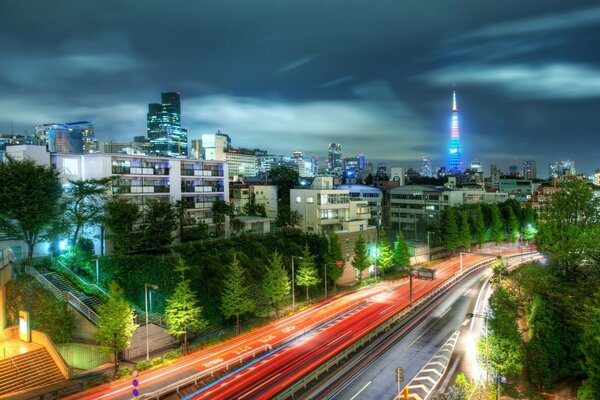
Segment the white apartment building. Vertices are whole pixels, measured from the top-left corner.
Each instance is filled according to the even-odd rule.
[[[302,216],[301,227],[303,232],[318,234],[327,233],[332,230],[337,231],[357,232],[366,230],[369,226],[370,211],[367,200],[350,198],[349,190],[333,189],[333,177],[316,177],[311,187],[306,189],[290,189],[290,205],[292,211],[296,211]]]
[[[234,207],[234,212],[238,215],[240,215],[243,208],[250,200],[253,195],[256,203],[264,205],[267,217],[272,219],[276,219],[278,210],[277,205],[277,187],[273,185],[248,185],[250,186],[236,187],[232,188],[230,197],[231,203]]]

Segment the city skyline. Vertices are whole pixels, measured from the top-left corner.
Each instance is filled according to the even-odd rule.
[[[0,44],[6,67],[0,71],[0,88],[5,95],[0,101],[0,133],[29,131],[43,123],[86,120],[94,123],[99,140],[128,140],[145,133],[147,105],[161,92],[178,91],[182,96],[181,116],[191,140],[220,129],[233,137],[236,146],[268,149],[271,153],[288,154],[295,150],[323,157],[329,143],[341,143],[346,156],[364,153],[369,160],[416,166],[421,157],[431,158],[434,166],[445,165],[451,114],[447,100],[455,85],[461,108],[461,142],[465,164],[478,157],[487,172],[490,164],[506,165],[510,159],[536,160],[540,171],[553,160],[576,159],[578,170],[591,174],[597,167],[593,152],[600,139],[595,133],[600,122],[594,110],[599,106],[600,84],[593,38],[600,32],[600,9],[591,2],[538,2],[482,5],[464,1],[443,15],[427,13],[434,5],[385,3],[375,7],[353,2],[342,10],[340,1],[321,6],[309,2],[292,6],[265,1],[231,7],[210,2],[184,7],[148,3],[143,9],[133,2],[119,3],[119,7],[61,2],[57,7],[34,1],[39,12],[31,13],[30,6],[9,0],[1,17]],[[69,24],[54,24],[52,30],[32,30],[60,13],[71,16]],[[146,27],[176,23],[182,28],[163,32]],[[414,23],[426,17],[427,25]],[[329,24],[335,16],[335,30]]]

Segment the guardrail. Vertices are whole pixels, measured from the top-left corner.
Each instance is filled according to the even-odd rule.
[[[456,274],[430,292],[413,303],[413,307],[409,307],[380,324],[368,333],[345,349],[328,360],[320,366],[277,395],[274,399],[283,399],[292,398],[297,391],[307,387],[310,383],[329,371],[329,369],[335,366],[379,335],[390,330],[393,326],[406,318],[410,314],[414,313],[423,306],[463,278],[463,277],[479,267],[494,261],[495,257],[480,261],[463,269],[463,271]]]
[[[15,255],[13,251],[10,247],[5,247],[7,248],[3,248],[0,254],[0,269],[4,268],[6,266],[10,263],[12,262],[16,267],[20,267],[20,263]]]
[[[185,379],[167,386],[151,393],[139,395],[139,399],[158,399],[162,396],[175,392],[180,395],[179,390],[192,384],[197,385],[198,381],[210,376],[214,378],[215,373],[224,369],[228,371],[230,366],[237,364],[241,365],[245,359],[255,358],[258,353],[266,353],[272,350],[272,345],[266,344],[259,348],[251,350],[239,356],[232,360],[225,362],[221,362],[210,367],[208,370],[200,372]]]
[[[63,264],[60,260],[55,260],[58,266],[62,268],[67,274],[67,275],[71,276],[85,286],[95,289],[99,290],[102,293],[110,299],[110,295],[100,287],[95,284],[86,281],[80,277],[69,268]]]
[[[98,315],[78,298],[70,292],[66,291],[62,291],[49,281],[39,272],[30,266],[26,266],[26,272],[31,275],[43,286],[53,293],[60,300],[66,301],[80,312],[96,325],[98,322]]]

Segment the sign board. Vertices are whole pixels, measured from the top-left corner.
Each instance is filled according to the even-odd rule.
[[[19,311],[19,336],[20,340],[27,342],[31,342],[30,314],[26,311]]]
[[[506,384],[507,382],[507,378],[504,376],[499,376],[497,377],[498,383],[499,384]]]
[[[341,261],[336,261],[336,263],[337,267],[341,268],[343,264],[343,262]]]
[[[397,382],[403,382],[404,380],[404,371],[402,367],[398,367],[396,370],[396,376]]]

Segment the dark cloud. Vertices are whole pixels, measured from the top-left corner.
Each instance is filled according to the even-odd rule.
[[[16,129],[32,131],[37,123],[88,119],[96,123],[99,138],[128,138],[145,133],[146,103],[159,101],[161,91],[176,90],[182,93],[182,120],[192,137],[221,128],[231,135],[235,145],[264,148],[277,153],[288,153],[297,149],[324,156],[328,142],[340,142],[347,156],[363,152],[370,159],[390,161],[392,165],[416,165],[420,155],[431,156],[435,165],[445,164],[449,129],[451,89],[455,83],[458,94],[465,161],[477,156],[486,163],[506,164],[511,159],[535,158],[543,174],[544,164],[554,159],[574,158],[579,168],[590,172],[600,164],[592,151],[599,146],[600,60],[597,50],[600,33],[600,8],[592,1],[527,1],[483,2],[471,0],[394,1],[334,0],[277,1],[150,1],[4,0],[0,8],[0,132],[8,130],[12,120]]]

